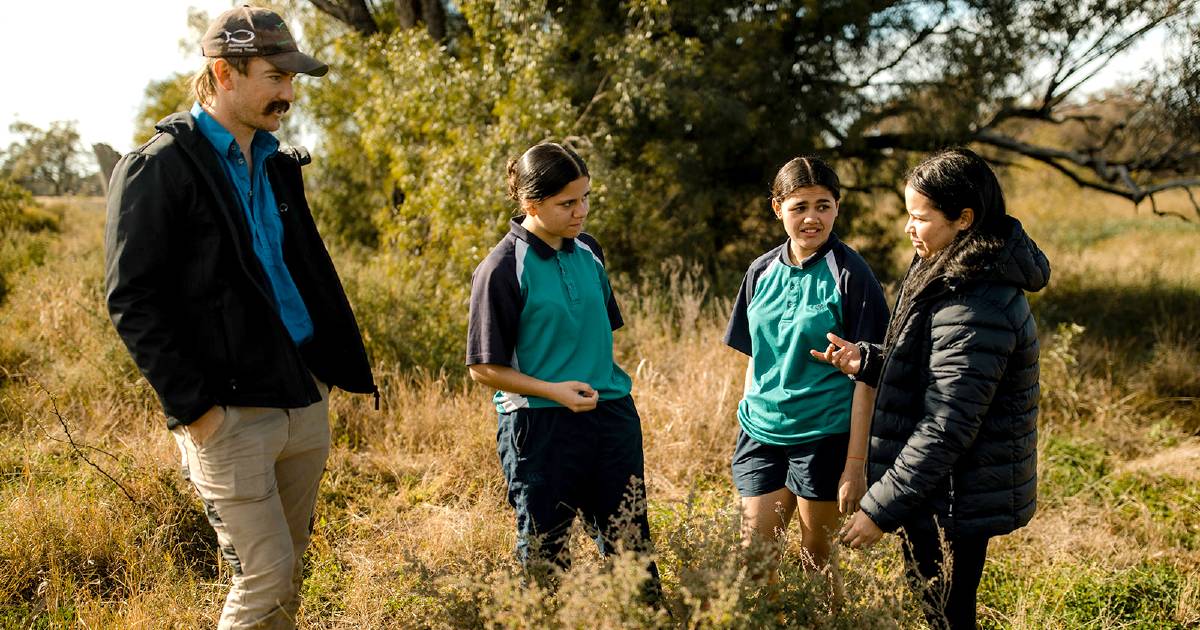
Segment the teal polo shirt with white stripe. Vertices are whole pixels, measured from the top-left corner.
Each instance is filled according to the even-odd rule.
[[[560,250],[556,250],[521,225],[524,215],[510,221],[510,230],[474,271],[472,278],[466,364],[492,364],[509,366],[522,373],[548,382],[583,381],[598,392],[600,401],[620,399],[631,392],[631,378],[613,361],[613,331],[624,324],[605,269],[603,253],[596,239],[583,232],[575,239],[564,239]],[[509,412],[522,408],[540,408],[562,406],[551,400],[498,390],[494,398],[498,412]]]
[[[796,265],[789,262],[788,242],[771,250],[752,263],[741,285],[726,334],[725,343],[749,356],[744,395],[738,406],[738,419],[744,431],[753,439],[768,445],[794,445],[849,431],[854,382],[831,365],[810,356],[810,349],[824,350],[828,344],[826,334],[830,332],[850,341],[882,342],[887,323],[887,307],[881,287],[862,257],[831,234],[825,245]]]

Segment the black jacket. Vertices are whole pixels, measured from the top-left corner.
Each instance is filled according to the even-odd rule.
[[[963,249],[948,268],[918,291],[891,347],[885,354],[880,346],[862,344],[864,359],[858,379],[878,386],[872,424],[868,472],[869,489],[859,505],[881,529],[928,528],[934,519],[952,535],[992,536],[1008,533],[1028,523],[1036,508],[1036,422],[1039,396],[1038,337],[1025,292],[1045,288],[1050,271],[1047,259],[1015,219],[1005,219],[1010,229],[1007,238],[994,239],[994,246]]]
[[[217,154],[197,128],[191,114],[176,113],[159,122],[156,136],[119,160],[111,179],[105,236],[107,301],[112,321],[139,368],[159,396],[170,428],[193,421],[214,405],[301,407],[321,400],[309,371],[327,384],[360,394],[377,392],[359,330],[331,260],[318,233],[304,194],[301,166],[310,160],[304,149],[286,148],[267,159],[265,164],[283,224],[284,259],[313,321],[314,337],[301,348],[294,344],[280,317],[262,267],[253,250],[246,217],[219,164]]]

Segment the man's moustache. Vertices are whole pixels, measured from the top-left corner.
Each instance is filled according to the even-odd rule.
[[[290,103],[282,100],[276,100],[278,101],[273,101],[266,106],[264,113],[269,115],[276,113],[286,113],[290,108]]]

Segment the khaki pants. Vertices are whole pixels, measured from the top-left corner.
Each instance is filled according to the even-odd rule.
[[[309,541],[318,487],[330,449],[327,388],[318,381],[322,401],[301,409],[227,407],[223,423],[198,447],[182,427],[172,431],[182,453],[184,476],[189,478],[203,502],[210,522],[215,530],[222,555],[232,567],[233,579],[218,626],[219,630],[249,628],[294,628],[302,579],[302,558]]]

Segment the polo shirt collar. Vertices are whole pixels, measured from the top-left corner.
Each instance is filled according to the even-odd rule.
[[[829,237],[816,252],[801,260],[799,265],[794,265],[789,261],[790,243],[790,239],[784,243],[779,252],[779,256],[780,262],[789,267],[797,268],[803,270],[811,267],[821,261],[834,246],[840,241],[835,233],[831,232]]]
[[[527,242],[538,256],[544,259],[553,258],[561,250],[556,250],[522,225],[526,215],[519,215],[510,220],[510,231],[515,237]],[[575,238],[563,238],[561,251],[565,253],[572,253],[575,248]]]

